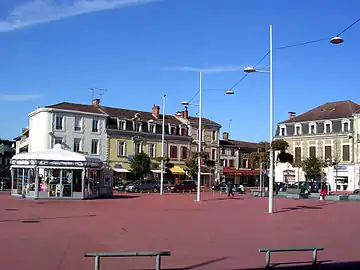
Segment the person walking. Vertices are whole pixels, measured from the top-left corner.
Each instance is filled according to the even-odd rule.
[[[233,183],[230,181],[228,181],[227,184],[227,196],[230,197],[230,195],[234,196],[233,189]]]
[[[327,189],[326,184],[323,184],[321,190],[320,196],[320,200],[325,200],[325,198],[327,194]]]

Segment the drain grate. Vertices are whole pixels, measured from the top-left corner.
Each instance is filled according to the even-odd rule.
[[[23,220],[20,222],[25,223],[40,223],[40,220]]]

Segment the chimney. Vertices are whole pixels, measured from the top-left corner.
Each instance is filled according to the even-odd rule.
[[[24,134],[24,132],[28,129],[26,128],[22,128],[22,134]]]
[[[153,103],[152,110],[152,114],[157,118],[159,118],[160,114],[160,106],[158,106],[154,104]]]
[[[100,99],[94,99],[93,102],[93,106],[95,107],[99,107],[100,101]]]
[[[291,119],[295,117],[296,115],[296,113],[294,112],[288,112],[288,119]]]
[[[185,109],[182,113],[182,115],[184,119],[188,119],[188,110],[186,106]]]
[[[229,138],[229,133],[227,132],[223,132],[223,140],[228,140]]]

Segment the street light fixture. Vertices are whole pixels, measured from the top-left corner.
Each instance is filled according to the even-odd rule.
[[[197,183],[197,197],[196,202],[200,202],[201,186],[201,158],[200,156],[202,143],[201,139],[202,129],[202,90],[203,92],[202,85],[202,72],[200,72],[199,75],[199,80],[200,84],[199,85],[199,104],[193,104],[188,101],[183,101],[180,103],[184,106],[198,106],[199,108],[199,113],[198,134],[198,140],[196,140],[198,144],[198,162]],[[231,89],[227,89],[229,90],[224,90],[225,94],[230,95],[234,94],[234,91]]]
[[[330,42],[333,44],[340,44],[344,42],[343,38],[339,37],[340,36],[336,36],[332,38],[331,37]]]

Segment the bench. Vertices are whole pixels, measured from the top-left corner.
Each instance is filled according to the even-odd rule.
[[[322,251],[325,249],[322,247],[284,247],[282,248],[261,248],[260,247],[259,252],[264,253],[266,253],[266,263],[265,267],[268,268],[270,267],[270,256],[271,252],[289,252],[308,251],[313,251],[312,261],[312,265],[316,265],[317,261],[317,251]]]
[[[102,252],[93,252],[85,253],[84,257],[94,257],[95,259],[95,270],[100,270],[100,258],[103,257],[156,257],[156,270],[160,270],[161,268],[161,257],[164,256],[171,256],[171,252],[169,251],[163,251],[159,252],[116,252],[112,253]]]

